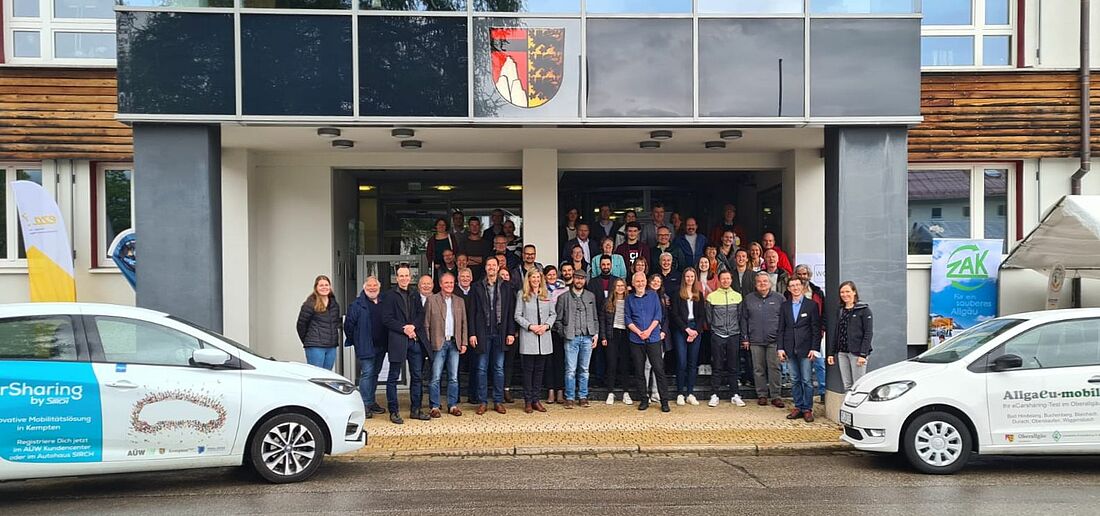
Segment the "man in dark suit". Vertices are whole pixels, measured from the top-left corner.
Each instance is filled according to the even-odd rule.
[[[786,419],[795,419],[802,417],[807,422],[813,422],[813,389],[811,381],[814,361],[818,355],[821,336],[821,313],[815,301],[804,296],[805,284],[801,278],[792,277],[787,280],[787,289],[792,297],[781,305],[778,337],[779,347],[778,353],[780,361],[789,362],[793,380],[792,391],[795,407]]]
[[[485,278],[475,283],[470,292],[470,309],[468,313],[469,347],[474,350],[476,358],[476,373],[478,407],[475,414],[482,415],[487,411],[488,397],[488,370],[491,361],[493,372],[493,392],[494,410],[502,414],[507,413],[504,404],[504,365],[505,347],[513,345],[515,338],[515,326],[513,314],[511,310],[515,305],[515,290],[500,278],[498,260],[494,255],[485,259]]]
[[[568,240],[562,250],[560,262],[570,261],[573,247],[580,245],[584,254],[584,262],[591,263],[592,258],[600,253],[599,241],[591,238],[589,223],[583,222],[578,222],[576,227],[577,237],[573,239]]]
[[[599,207],[598,218],[591,226],[591,235],[593,240],[597,242],[601,242],[606,238],[610,238],[615,239],[621,225],[620,223],[616,222],[611,219],[612,212],[609,206],[605,204]]]
[[[410,408],[411,419],[430,421],[430,416],[421,412],[422,393],[422,370],[427,351],[425,346],[428,341],[424,326],[424,311],[418,293],[410,288],[411,278],[411,270],[408,265],[403,264],[396,269],[397,287],[384,295],[381,302],[382,322],[387,332],[387,348],[389,359],[389,369],[387,379],[386,395],[391,421],[396,424],[403,424],[404,420],[400,417],[397,393],[397,384],[403,364],[407,359],[409,364]]]

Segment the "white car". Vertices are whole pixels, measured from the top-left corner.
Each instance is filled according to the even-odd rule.
[[[163,313],[125,306],[68,303],[0,305],[0,480],[242,465],[249,464],[266,480],[278,483],[302,481],[316,472],[325,455],[356,451],[366,444],[363,403],[354,385],[333,372],[303,364],[282,362],[260,356],[222,336]]]
[[[856,383],[845,398],[839,417],[844,427],[843,439],[861,450],[876,452],[902,452],[916,469],[926,473],[945,474],[960,470],[974,453],[989,455],[1016,454],[1100,454],[1100,309],[1072,309],[1019,314],[988,320],[967,330],[915,358],[868,373]]]

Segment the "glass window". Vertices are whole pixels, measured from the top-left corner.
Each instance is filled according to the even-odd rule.
[[[102,240],[104,256],[110,252],[109,246],[120,233],[133,227],[132,212],[132,193],[133,189],[132,170],[128,169],[110,169],[103,169],[103,206],[102,215],[104,222]]]
[[[915,0],[810,0],[810,13],[815,14],[835,14],[840,13],[863,14],[901,14],[918,12]]]
[[[41,169],[17,169],[15,179],[21,181],[31,181],[43,186],[43,178]],[[26,259],[26,253],[25,244],[22,231],[22,222],[17,220],[18,231],[17,242],[17,259]]]
[[[359,33],[360,113],[365,116],[468,116],[468,92],[467,19],[454,17],[386,16],[364,16],[359,18]]]
[[[37,31],[13,31],[13,57],[36,58],[41,57],[41,50],[40,33]]]
[[[118,12],[118,110],[123,113],[174,114],[235,114],[234,30],[232,14],[212,13]]]
[[[1100,319],[1076,319],[1056,322],[1040,326],[1027,331],[1009,341],[999,350],[991,354],[991,359],[1004,354],[1011,354],[1019,356],[1023,359],[1023,369],[1032,369],[1089,366],[1100,364]]]
[[[983,171],[984,187],[984,238],[993,239],[1001,238],[1005,239],[1004,253],[1008,253],[1008,223],[1006,213],[1009,170],[1001,169],[987,169]]]
[[[110,362],[174,366],[188,366],[194,350],[203,348],[199,340],[179,331],[143,321],[111,317],[95,316],[95,323],[102,345],[105,361]]]
[[[266,8],[289,9],[351,9],[352,4],[352,0],[243,0],[242,7],[249,8]]]
[[[954,169],[952,170],[909,170],[908,177],[909,237],[909,255],[931,254],[932,238],[969,238],[971,234],[970,218],[963,209],[970,204],[972,169]]]
[[[922,36],[921,41],[921,66],[974,66],[974,36]]]
[[[985,66],[1007,66],[1011,64],[1010,59],[1011,51],[1010,47],[1011,41],[1011,36],[983,36],[983,57],[982,64]]]
[[[588,14],[615,13],[692,13],[692,0],[587,0],[586,9]]]
[[[19,18],[19,17],[36,18],[40,16],[40,9],[39,0],[14,0],[13,7],[13,16]]]
[[[927,363],[949,363],[954,362],[966,356],[978,348],[1002,334],[1023,322],[1023,319],[1003,319],[999,318],[985,321],[974,326],[958,334],[918,356],[915,361]]]
[[[119,5],[139,7],[169,7],[192,8],[201,8],[205,7],[216,8],[230,8],[234,6],[234,0],[118,0]]]
[[[112,33],[54,32],[54,49],[55,57],[60,58],[89,59],[116,59],[116,35]]]
[[[509,12],[532,13],[580,13],[580,0],[474,0],[474,10],[481,12]]]
[[[922,24],[927,25],[971,25],[972,19],[972,0],[922,0],[922,7],[923,19]]]
[[[71,320],[69,316],[43,316],[0,320],[0,359],[7,360],[74,360],[78,358],[75,336]]]
[[[717,13],[722,14],[803,14],[803,0],[698,0],[698,12],[705,14]]]
[[[115,19],[114,6],[115,4],[114,0],[54,0],[54,10],[53,17],[58,18],[99,19]]]
[[[887,116],[920,115],[919,49],[910,43],[918,37],[920,28],[918,19],[812,19],[810,30],[811,58],[810,74],[811,95],[809,110],[812,116]]]
[[[755,19],[699,19],[699,107],[701,116],[804,116],[804,21],[800,19]]]
[[[408,11],[465,11],[467,5],[466,0],[360,0],[360,9],[367,10],[385,10]]]
[[[1009,25],[1010,21],[1009,0],[985,0],[985,25]],[[926,6],[928,0],[924,0]]]
[[[588,115],[594,117],[684,117],[692,115],[693,94],[692,45],[692,21],[677,19],[594,19],[587,22]]]
[[[580,115],[580,21],[576,19],[532,18],[476,18],[473,33],[474,63],[474,115],[480,117],[506,118],[575,119]]]

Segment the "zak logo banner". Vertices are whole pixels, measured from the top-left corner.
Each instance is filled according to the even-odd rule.
[[[998,309],[998,272],[1002,259],[1003,240],[998,239],[933,239],[931,277],[929,338],[933,346],[951,337],[955,332],[967,329],[983,321],[996,317]]]
[[[16,181],[11,183],[19,216],[27,256],[30,288],[30,301],[35,302],[76,302],[72,250],[65,225],[59,209],[52,197],[42,186],[30,181]]]

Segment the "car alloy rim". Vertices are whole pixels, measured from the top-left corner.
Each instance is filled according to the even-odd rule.
[[[962,437],[958,430],[951,424],[941,421],[932,421],[922,426],[916,433],[914,440],[916,452],[924,462],[930,465],[940,467],[947,466],[955,462],[962,452]]]
[[[309,429],[299,423],[287,422],[276,426],[269,430],[262,441],[261,455],[264,463],[269,470],[276,474],[286,476],[298,474],[306,468],[313,462],[316,451],[316,441]]]

